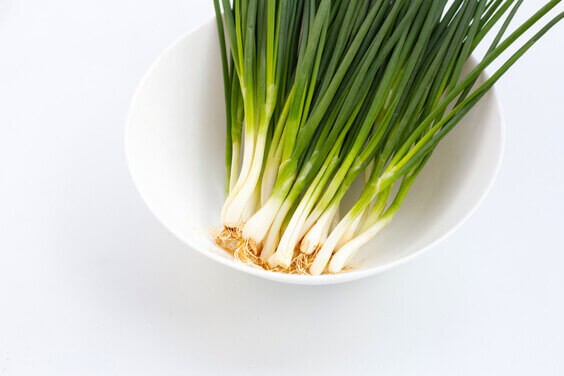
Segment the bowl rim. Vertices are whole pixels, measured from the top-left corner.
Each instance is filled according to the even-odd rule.
[[[133,112],[142,89],[150,77],[164,58],[187,38],[191,35],[215,23],[215,16],[210,19],[190,29],[175,40],[158,55],[145,72],[136,87],[128,108],[123,142],[126,163],[129,175],[137,192],[151,213],[161,225],[181,241],[197,252],[219,263],[234,269],[262,278],[283,283],[305,285],[326,285],[343,283],[361,279],[388,271],[406,263],[425,253],[455,233],[479,208],[492,188],[498,176],[505,152],[506,144],[506,124],[505,117],[495,84],[490,91],[499,115],[500,139],[500,146],[496,156],[495,166],[489,182],[472,207],[443,234],[425,246],[408,255],[383,265],[361,270],[354,270],[343,273],[318,275],[298,275],[267,271],[229,259],[204,249],[187,237],[183,237],[167,226],[157,214],[139,187],[140,187],[131,167],[132,163],[129,150],[128,141],[132,126]],[[485,70],[480,76],[487,79],[491,76]],[[475,60],[473,54],[469,59]]]

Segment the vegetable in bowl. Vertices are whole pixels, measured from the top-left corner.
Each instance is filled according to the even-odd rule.
[[[561,0],[551,1],[509,35],[505,34],[522,1],[478,0],[402,0],[233,0],[214,0],[222,59],[227,126],[226,159],[227,197],[221,213],[221,229],[215,236],[216,242],[240,260],[273,271],[306,274],[336,273],[346,270],[357,250],[389,224],[401,206],[413,183],[439,143],[499,80],[538,40],[564,17],[562,12],[550,20],[503,63],[488,80],[476,87],[478,76],[552,10]],[[463,67],[479,44],[491,33],[495,35],[487,52],[470,72],[463,74]],[[362,181],[362,191],[350,209],[343,211],[343,199],[355,181]]]

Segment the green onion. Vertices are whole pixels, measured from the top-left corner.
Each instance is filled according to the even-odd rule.
[[[437,145],[524,53],[563,18],[563,14],[556,15],[510,57],[501,62],[501,67],[484,83],[474,89],[478,76],[552,10],[561,0],[550,1],[506,38],[502,39],[523,0],[436,0],[233,0],[214,0],[221,53],[226,113],[226,173],[228,193],[221,215],[223,231],[215,240],[240,260],[273,271],[314,274],[339,272],[348,265],[359,248],[390,223]],[[498,29],[486,54],[468,74],[461,70],[482,40],[494,29]],[[364,183],[362,192],[350,210],[339,219],[343,199],[353,183],[360,179]]]

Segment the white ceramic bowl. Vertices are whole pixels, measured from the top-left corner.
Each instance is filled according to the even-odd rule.
[[[210,229],[218,225],[219,215],[224,199],[224,155],[225,131],[222,77],[215,22],[211,21],[200,28],[180,38],[160,56],[143,78],[132,101],[125,136],[127,162],[135,184],[149,208],[165,227],[192,248],[225,265],[261,277],[282,282],[304,284],[330,284],[359,279],[384,271],[413,258],[453,233],[479,206],[493,183],[502,158],[504,142],[504,126],[498,101],[494,92],[490,92],[472,112],[442,142],[412,188],[402,207],[391,224],[359,252],[354,260],[359,266],[350,272],[333,275],[309,276],[289,275],[264,271],[239,263],[212,242]]]

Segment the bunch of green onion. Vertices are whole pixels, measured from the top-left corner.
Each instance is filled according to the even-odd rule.
[[[549,1],[509,36],[506,30],[523,0],[233,0],[214,0],[222,58],[227,126],[226,158],[227,196],[221,215],[223,231],[218,242],[241,259],[271,270],[317,274],[338,272],[348,265],[358,249],[389,224],[404,200],[410,188],[438,144],[522,55],[564,16],[562,12],[550,20],[510,56],[501,61],[500,68],[480,86],[475,85],[479,75],[552,10],[561,0]],[[463,74],[463,67],[475,49],[489,33],[495,35],[487,52],[469,73]],[[363,180],[363,189],[350,210],[340,214],[341,201],[355,180]]]

